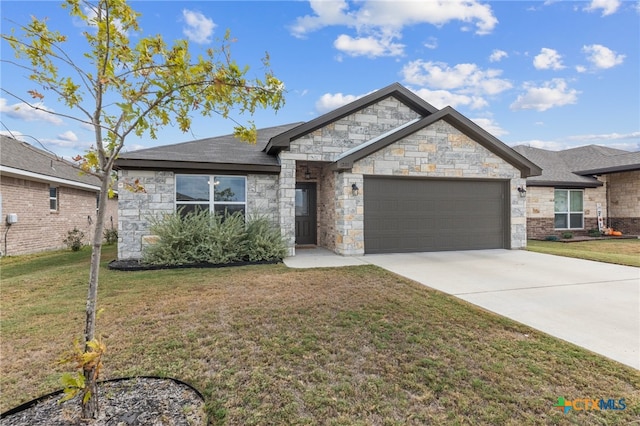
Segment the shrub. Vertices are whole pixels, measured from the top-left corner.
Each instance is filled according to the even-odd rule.
[[[547,241],[558,241],[559,238],[557,236],[553,235],[548,235],[550,236],[546,236],[545,239]]]
[[[282,237],[280,230],[272,226],[266,217],[255,217],[250,219],[247,225],[247,233],[246,246],[247,260],[252,261],[269,260],[280,260],[286,256],[286,246]]]
[[[158,218],[150,218],[151,232],[159,237],[159,242],[145,247],[143,255],[143,262],[148,264],[165,265],[181,265],[202,263],[223,264],[242,261],[280,260],[286,255],[286,247],[278,229],[274,228],[266,218],[252,218],[245,223],[243,215],[239,213],[228,215],[213,215],[206,211],[196,211],[181,216],[180,212],[173,214],[166,214]]]
[[[599,229],[591,229],[588,231],[588,235],[591,237],[600,237],[601,235],[601,233]]]
[[[67,247],[73,251],[79,251],[82,247],[84,245],[83,242],[85,236],[83,232],[74,227],[73,230],[67,232],[67,237],[63,241],[67,246]]]
[[[572,239],[573,237],[573,233],[571,232],[565,232],[562,234],[562,238],[565,239]]]
[[[103,232],[103,235],[105,239],[107,244],[113,244],[117,242],[118,240],[118,233],[117,229],[113,228],[105,228]]]

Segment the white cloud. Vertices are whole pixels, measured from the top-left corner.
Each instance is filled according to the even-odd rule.
[[[79,141],[77,136],[73,131],[69,130],[57,136],[57,137],[62,140],[73,142]]]
[[[575,68],[578,73],[585,73],[587,70],[587,68],[581,65],[577,65]]]
[[[464,25],[475,24],[476,34],[487,34],[492,32],[498,22],[488,4],[482,4],[474,0],[454,0],[408,1],[399,2],[393,1],[367,0],[350,3],[344,0],[329,1],[319,0],[310,0],[310,5],[314,14],[298,17],[290,29],[293,35],[301,38],[312,32],[328,26],[344,26],[355,30],[356,36],[343,36],[333,44],[337,47],[344,46],[346,53],[366,51],[368,57],[377,52],[387,56],[402,55],[404,46],[393,41],[400,37],[403,27],[422,24],[441,26],[453,21],[461,21]],[[356,41],[370,45],[377,45],[373,48],[365,46],[353,46]],[[371,39],[377,39],[379,43],[373,43]],[[387,49],[378,49],[385,45]]]
[[[464,106],[474,109],[480,109],[488,106],[487,101],[481,97],[455,93],[445,90],[431,90],[423,88],[416,90],[411,90],[439,110],[447,106],[457,108]]]
[[[356,100],[365,95],[345,95],[341,93],[331,94],[326,92],[316,103],[316,109],[319,113],[323,113],[328,112],[347,104]]]
[[[596,68],[603,69],[607,69],[623,63],[625,55],[617,53],[604,46],[595,43],[594,45],[584,46],[582,50],[588,55],[587,60],[593,64]]]
[[[438,40],[434,37],[429,37],[429,39],[425,42],[423,43],[424,47],[428,48],[429,49],[436,49],[438,46]]]
[[[422,86],[427,86],[432,89],[457,90],[464,94],[487,95],[495,95],[511,88],[512,84],[507,80],[498,77],[502,74],[502,70],[492,69],[481,70],[476,64],[464,63],[450,67],[447,63],[417,60],[406,64],[401,71],[405,81],[410,84]]]
[[[35,108],[32,107],[25,103],[19,103],[8,105],[6,99],[0,97],[0,113],[5,115],[14,119],[30,122],[35,121],[42,121],[58,125],[62,124],[64,120],[52,113],[55,112],[48,108],[42,103],[37,103],[33,104]]]
[[[640,139],[640,131],[636,132],[626,133],[619,133],[597,134],[577,135],[568,137],[567,140],[576,141],[608,141],[629,139],[633,139],[637,140]]]
[[[617,11],[621,4],[620,0],[592,0],[587,7],[584,8],[584,10],[589,12],[593,12],[597,11],[601,9],[602,11],[602,16],[611,15]]]
[[[527,110],[531,109],[539,111],[545,111],[552,108],[576,103],[579,92],[574,89],[569,89],[565,79],[555,79],[545,82],[541,87],[536,87],[529,83],[525,84],[526,93],[518,96],[515,102],[509,107],[513,110]]]
[[[494,136],[498,137],[503,136],[508,134],[508,131],[500,127],[493,119],[489,118],[471,118],[472,121],[488,132]]]
[[[366,56],[370,57],[389,56],[397,56],[403,54],[404,45],[392,42],[390,38],[362,37],[353,38],[348,35],[342,34],[334,42],[334,47],[338,50],[345,53],[350,56]]]
[[[199,12],[184,9],[182,13],[186,25],[183,29],[183,33],[191,42],[202,44],[210,43],[213,32],[216,25],[213,21]]]
[[[556,50],[548,48],[542,48],[540,54],[536,55],[534,58],[533,64],[536,69],[546,69],[559,70],[565,68],[562,64],[561,56]]]
[[[489,58],[490,62],[498,62],[505,58],[509,57],[508,56],[507,52],[501,50],[495,49],[491,54]]]

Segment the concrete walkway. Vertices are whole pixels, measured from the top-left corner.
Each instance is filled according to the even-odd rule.
[[[285,265],[294,268],[329,267],[373,264],[481,307],[640,370],[640,268],[630,267],[536,253],[522,250],[489,250],[375,255],[356,257],[342,257],[323,249],[297,250],[297,256],[285,259]]]

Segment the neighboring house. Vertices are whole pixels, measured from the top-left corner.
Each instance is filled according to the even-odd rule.
[[[68,232],[76,228],[85,234],[85,243],[90,244],[93,233],[97,210],[97,196],[100,190],[100,182],[98,178],[83,174],[71,164],[45,151],[36,148],[27,143],[0,134],[0,230],[2,241],[0,249],[3,255],[18,255],[66,247],[63,241],[67,236]],[[104,227],[117,227],[117,199],[109,200]],[[15,218],[18,222],[8,225],[8,216]]]
[[[587,235],[590,229],[598,229],[598,216],[602,217],[600,226],[609,227],[628,235],[640,235],[640,152],[631,152],[593,145],[559,151],[551,151],[524,146],[518,146],[514,149],[542,168],[542,175],[529,177],[527,181],[527,226],[529,238],[544,238],[548,236],[560,236],[567,231],[577,236]]]
[[[450,107],[439,110],[399,84],[393,84],[310,121],[258,130],[257,145],[243,143],[230,135],[124,153],[116,162],[119,173],[119,259],[141,258],[144,245],[154,240],[149,231],[148,216],[191,210],[197,206],[212,211],[240,211],[247,215],[264,215],[281,228],[290,255],[294,255],[296,246],[317,245],[343,255],[402,252],[526,247],[525,199],[520,197],[517,188],[525,185],[527,178],[542,173],[535,164],[510,148]],[[145,192],[130,192],[122,189],[137,182],[145,188]]]

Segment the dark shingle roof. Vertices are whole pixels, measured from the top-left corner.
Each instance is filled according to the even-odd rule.
[[[512,148],[536,164],[542,167],[542,175],[528,178],[527,183],[533,186],[558,186],[581,187],[595,187],[603,184],[591,175],[621,171],[640,170],[640,152],[631,152],[593,145],[569,149],[561,151],[552,151],[520,145]]]
[[[266,170],[275,166],[279,171],[279,164],[276,156],[269,155],[263,151],[269,140],[274,136],[298,126],[303,123],[293,123],[258,130],[257,141],[255,145],[241,141],[233,135],[227,135],[176,144],[160,146],[121,154],[116,162],[116,168],[165,168],[211,169],[217,166],[232,169],[242,170],[242,166],[252,166]]]
[[[80,170],[71,163],[43,150],[37,148],[25,142],[20,141],[4,135],[0,135],[0,164],[3,168],[3,174],[9,175],[32,174],[31,178],[45,181],[58,180],[63,180],[72,185],[76,183],[93,186],[99,189],[100,185],[100,181],[97,177],[85,174],[81,174]]]

